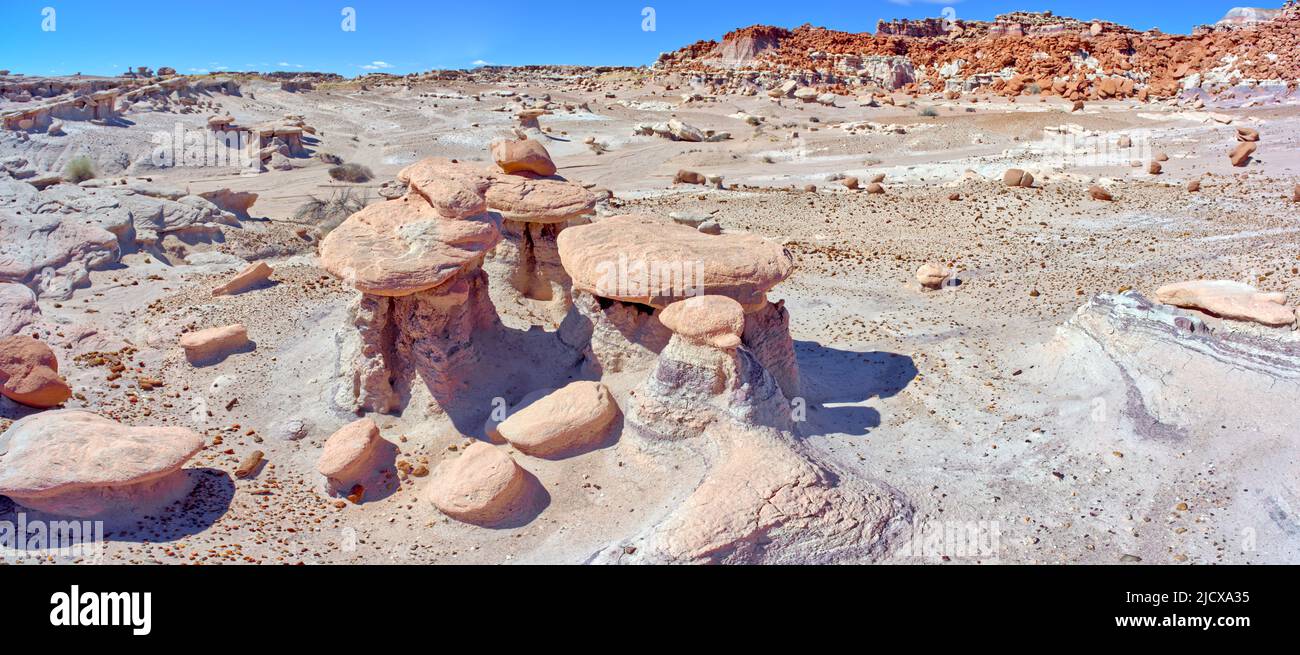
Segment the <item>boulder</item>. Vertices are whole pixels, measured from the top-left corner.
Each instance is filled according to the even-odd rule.
[[[1088,191],[1091,198],[1095,200],[1104,201],[1113,201],[1113,196],[1109,191],[1102,187],[1097,185],[1091,185]]]
[[[1004,173],[1003,181],[1006,186],[1011,187],[1022,187],[1029,188],[1033,186],[1034,182],[1034,177],[1029,173],[1020,169],[1010,169]]]
[[[562,263],[573,279],[574,287],[603,298],[663,307],[690,295],[726,295],[748,307],[764,304],[766,292],[793,273],[793,256],[779,244],[755,235],[732,233],[719,238],[682,225],[664,223],[652,218],[630,215],[609,217],[593,224],[572,227],[559,234],[558,243]],[[648,279],[651,271],[620,270],[620,261],[641,266],[655,265],[669,270],[655,271],[658,282],[666,282],[674,275],[681,284],[658,284]]]
[[[366,480],[377,468],[376,456],[382,441],[378,426],[370,419],[366,418],[351,423],[341,428],[327,439],[317,462],[317,471],[328,480],[332,489],[336,491],[350,490],[355,483]]]
[[[546,458],[567,456],[597,445],[607,437],[609,426],[618,413],[618,408],[607,388],[599,382],[579,381],[568,385],[519,408],[497,426],[497,433],[521,452],[532,456]]]
[[[1291,325],[1296,321],[1295,311],[1286,304],[1286,293],[1261,293],[1249,285],[1233,281],[1219,280],[1201,280],[1168,285],[1159,288],[1156,293],[1159,302],[1183,308],[1199,310],[1227,319],[1253,322],[1272,327],[1283,327]]]
[[[562,180],[548,179],[531,179],[519,176],[503,176],[492,178],[485,194],[488,207],[506,219],[524,223],[544,224],[563,223],[582,216],[593,214],[598,201],[597,196],[577,184]]]
[[[250,343],[245,326],[241,324],[231,325],[200,330],[182,335],[179,344],[184,349],[187,359],[191,364],[200,365],[218,362],[230,355],[244,350]]]
[[[1257,149],[1257,144],[1253,142],[1242,142],[1230,153],[1229,158],[1233,167],[1246,167]]]
[[[506,522],[527,512],[535,502],[534,492],[528,476],[503,449],[481,442],[473,442],[457,457],[443,461],[435,470],[426,496],[438,510],[456,520],[476,525],[491,526]]]
[[[17,334],[38,321],[41,312],[34,293],[27,287],[21,284],[0,282],[0,338],[11,336]]]
[[[705,176],[697,172],[685,170],[679,170],[674,177],[673,184],[682,184],[705,185],[707,180]]]
[[[257,262],[248,266],[227,282],[212,290],[212,296],[235,295],[255,288],[266,282],[274,271],[266,262]]]
[[[519,140],[503,140],[494,142],[491,146],[491,154],[494,161],[501,170],[507,174],[528,173],[548,177],[556,174],[557,168],[545,147],[539,142],[530,138]]]
[[[242,220],[250,219],[250,213],[251,208],[259,198],[259,194],[251,192],[236,192],[227,188],[215,191],[203,192],[197,195],[210,202],[221,210],[232,214]]]
[[[1258,142],[1260,139],[1260,135],[1258,131],[1252,128],[1242,127],[1237,127],[1237,138],[1239,142]]]
[[[929,262],[921,266],[916,273],[916,278],[918,282],[923,288],[932,290],[941,288],[950,276],[950,268],[939,263]]]
[[[44,409],[58,406],[71,397],[71,389],[58,373],[58,361],[53,351],[42,341],[23,335],[0,338],[0,394],[23,405]]]
[[[674,118],[667,123],[667,128],[673,138],[677,140],[691,142],[701,142],[706,140],[705,133],[693,126],[686,124],[678,119]]]
[[[59,515],[88,518],[119,512],[141,513],[183,495],[187,486],[181,467],[205,445],[201,436],[188,429],[177,427],[131,427],[80,409],[42,412],[17,421],[0,438],[0,493],[26,507]]]
[[[721,349],[734,348],[740,346],[745,324],[743,308],[734,300],[724,296],[700,296],[671,304],[659,314],[659,320],[672,332],[693,343],[698,343]]]

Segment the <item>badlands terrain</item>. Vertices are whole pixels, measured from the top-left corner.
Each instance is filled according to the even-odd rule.
[[[244,73],[196,77],[142,69],[117,78],[35,78],[4,71],[0,87],[0,522],[71,517],[104,520],[106,563],[1144,563],[1148,564],[1300,562],[1300,341],[1295,330],[1300,291],[1299,10],[1273,11],[1243,11],[1187,37],[1135,32],[1110,23],[1017,13],[993,23],[887,23],[874,36],[756,26],[664,56],[650,68],[494,68],[353,79]]]

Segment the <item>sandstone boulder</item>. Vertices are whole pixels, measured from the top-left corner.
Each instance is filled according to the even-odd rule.
[[[61,410],[38,413],[15,422],[0,438],[0,493],[26,507],[59,515],[87,518],[123,511],[139,512],[182,496],[187,486],[180,468],[205,445],[201,436],[187,429],[176,427],[130,427],[83,410]]]
[[[608,428],[618,412],[618,408],[607,388],[599,382],[579,381],[568,385],[520,408],[497,426],[497,432],[520,452],[537,457],[549,458],[566,456],[599,444],[607,437]]]
[[[545,177],[556,175],[557,168],[545,147],[539,142],[530,138],[519,140],[504,140],[494,142],[491,147],[491,154],[498,167],[507,174],[530,173]]]
[[[1246,167],[1257,149],[1257,144],[1253,142],[1242,142],[1230,153],[1229,158],[1233,167]]]
[[[334,490],[348,490],[356,483],[367,479],[377,466],[376,458],[382,441],[378,426],[371,419],[360,419],[341,428],[327,439],[317,463],[317,471],[326,478]]]
[[[247,267],[227,282],[212,290],[212,296],[235,295],[255,288],[266,282],[274,271],[266,262],[257,262]]]
[[[1253,322],[1272,327],[1283,327],[1293,324],[1296,320],[1295,310],[1286,305],[1286,293],[1261,293],[1249,285],[1233,281],[1219,280],[1201,280],[1168,285],[1159,288],[1156,293],[1159,302],[1184,308],[1199,310],[1227,319]]]
[[[250,345],[246,328],[241,324],[230,325],[200,330],[182,335],[179,344],[184,349],[187,359],[191,364],[200,365],[217,362],[232,354],[242,351]]]
[[[1034,183],[1034,179],[1033,175],[1020,169],[1010,169],[1004,173],[1003,181],[1006,186],[1011,187],[1023,187],[1027,188],[1032,187]]]
[[[1112,194],[1104,188],[1098,185],[1092,185],[1089,189],[1089,194],[1092,199],[1102,201],[1111,201],[1114,199]]]
[[[528,476],[503,449],[481,442],[476,442],[465,448],[460,456],[442,462],[435,470],[427,494],[434,506],[449,517],[467,523],[485,526],[497,525],[525,513],[535,502],[534,493]]]
[[[950,268],[939,263],[929,262],[921,266],[916,273],[916,279],[921,286],[926,289],[937,289],[941,288],[950,276]]]
[[[687,340],[717,348],[734,348],[740,346],[745,324],[744,310],[734,299],[724,296],[710,295],[692,298],[671,304],[659,314],[659,319],[669,330]]]
[[[0,394],[21,404],[42,409],[58,406],[71,397],[71,389],[58,374],[58,361],[53,351],[43,342],[27,336],[17,335],[0,339]]]

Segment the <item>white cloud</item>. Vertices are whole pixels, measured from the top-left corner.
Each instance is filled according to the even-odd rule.
[[[363,69],[372,70],[380,70],[390,68],[392,68],[392,65],[386,62],[377,60],[370,63],[362,66]]]
[[[492,63],[481,59],[477,59],[470,63],[475,66],[488,66]]]

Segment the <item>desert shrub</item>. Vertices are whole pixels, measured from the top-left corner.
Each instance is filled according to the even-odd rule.
[[[1038,95],[1042,93],[1042,89],[1040,85],[1035,83],[1028,86],[1027,91],[1032,95]]]
[[[938,110],[932,107],[926,107],[919,112],[919,115],[923,117],[929,117],[931,118],[939,116]]]
[[[317,225],[321,231],[322,236],[332,230],[353,214],[365,208],[369,202],[369,198],[364,195],[354,193],[351,189],[343,189],[327,199],[312,196],[296,209],[293,216],[296,222]]]
[[[329,174],[331,178],[337,181],[355,183],[361,183],[369,181],[373,178],[373,174],[369,168],[354,163],[337,165],[329,169]]]
[[[77,184],[87,180],[94,179],[96,176],[93,163],[89,157],[85,156],[78,156],[69,161],[66,166],[63,177],[65,181]]]

